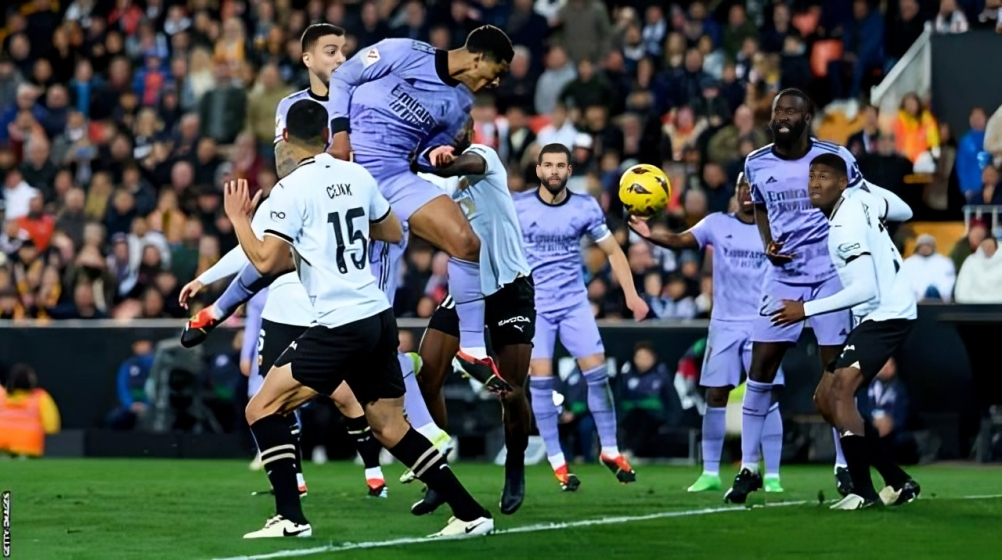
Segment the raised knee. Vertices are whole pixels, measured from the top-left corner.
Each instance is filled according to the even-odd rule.
[[[462,227],[453,240],[455,254],[453,256],[464,260],[475,261],[479,261],[480,245],[480,240],[469,225]]]
[[[245,408],[245,418],[248,425],[249,426],[253,424],[265,416],[262,408],[252,399]]]

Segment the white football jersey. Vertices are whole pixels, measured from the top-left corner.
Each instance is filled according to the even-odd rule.
[[[265,305],[261,314],[262,318],[272,322],[296,326],[309,326],[313,322],[315,314],[306,291],[295,272],[291,272],[276,278],[270,286]],[[266,230],[271,222],[270,214],[272,210],[271,196],[261,202],[252,220],[252,229],[259,238],[263,238]]]
[[[445,190],[461,209],[481,241],[480,259],[482,292],[486,295],[491,295],[520,276],[529,276],[532,271],[524,254],[522,231],[508,185],[507,172],[496,151],[485,145],[473,144],[462,153],[472,153],[484,158],[486,167],[484,175],[469,175],[464,177],[469,185],[461,190],[459,177],[445,178],[423,173],[418,175]]]
[[[306,99],[311,99],[325,106],[328,111],[328,121],[327,126],[330,126],[332,116],[330,103],[327,103],[329,96],[319,96],[313,93],[311,89],[308,88],[303,90],[296,92],[282,99],[276,107],[275,122],[275,133],[274,144],[277,144],[283,140],[283,133],[286,126],[286,117],[288,112],[292,105],[301,100]],[[331,138],[329,139],[326,148],[330,147]]]
[[[265,233],[281,238],[292,245],[299,277],[313,306],[315,323],[330,327],[340,326],[378,314],[391,306],[377,284],[369,266],[369,223],[385,220],[391,211],[389,204],[379,191],[375,179],[361,165],[336,159],[325,153],[305,160],[290,174],[276,184],[269,199],[271,203]]]
[[[904,275],[898,273],[901,267],[902,259],[879,217],[886,209],[886,201],[860,189],[845,191],[829,221],[828,249],[843,285],[847,286],[854,280],[846,270],[847,263],[864,255],[870,255],[873,261],[877,287],[877,296],[852,308],[854,326],[863,321],[881,321],[895,319],[916,319],[917,307],[915,298]]]

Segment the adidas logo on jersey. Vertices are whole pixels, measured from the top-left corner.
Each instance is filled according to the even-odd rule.
[[[766,184],[774,183],[778,182],[774,177],[770,176],[768,180],[767,179]]]

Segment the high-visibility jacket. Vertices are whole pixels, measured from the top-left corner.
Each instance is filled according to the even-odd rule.
[[[44,389],[35,389],[30,391],[15,391],[6,395],[0,394],[0,450],[7,453],[40,457],[44,452],[45,434],[58,433],[60,426],[60,419],[58,409],[49,394]]]

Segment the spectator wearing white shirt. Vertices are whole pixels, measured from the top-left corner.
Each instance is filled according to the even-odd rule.
[[[963,264],[957,277],[955,293],[955,301],[959,303],[982,304],[997,304],[1002,303],[1002,256],[998,252],[998,240],[990,236],[984,239],[975,253],[967,257]]]
[[[968,32],[969,27],[968,22],[964,12],[957,7],[956,0],[940,0],[940,9],[935,19],[934,28],[935,32],[941,34],[956,34]]]
[[[550,123],[541,128],[537,135],[537,143],[542,146],[553,143],[558,143],[566,146],[569,150],[573,148],[578,132],[575,126],[568,118],[567,110],[563,105],[558,103],[554,108],[551,115]]]
[[[538,114],[544,115],[553,112],[557,104],[558,99],[565,86],[576,78],[575,64],[569,60],[567,53],[561,46],[554,46],[549,50],[544,61],[546,69],[541,75],[537,82],[534,100],[535,108]]]
[[[918,237],[914,254],[903,261],[900,273],[909,279],[917,301],[951,302],[956,277],[955,266],[950,258],[936,252],[936,240],[932,235],[924,234]]]
[[[9,220],[15,220],[28,214],[31,200],[39,191],[31,186],[24,180],[20,170],[16,167],[9,170],[5,179],[3,196],[5,207],[6,218]]]

